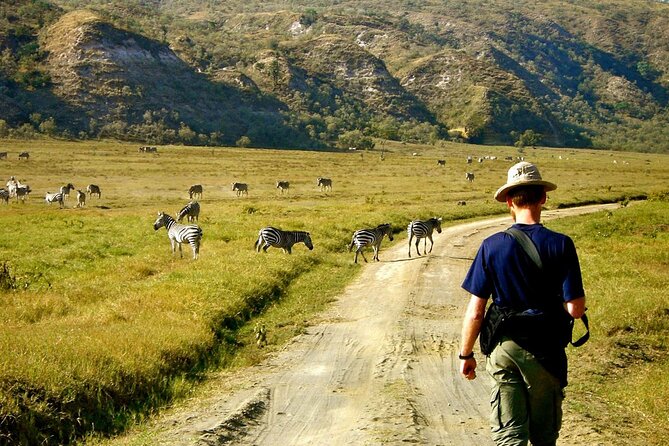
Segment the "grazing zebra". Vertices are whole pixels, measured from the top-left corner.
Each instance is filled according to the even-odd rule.
[[[200,198],[202,197],[203,189],[202,185],[198,184],[195,184],[190,187],[188,193],[189,191],[189,196],[191,200],[195,197]]]
[[[470,182],[473,182],[475,177],[474,173],[472,172],[466,172],[465,179]]]
[[[198,259],[200,244],[203,234],[203,230],[196,224],[185,225],[178,223],[171,216],[159,211],[157,220],[153,224],[154,230],[158,230],[161,227],[165,227],[167,231],[171,244],[172,250],[172,254],[174,254],[178,245],[180,256],[183,258],[181,243],[188,242],[191,246],[193,253],[193,259]]]
[[[75,189],[75,188],[72,183],[68,183],[67,185],[61,187],[60,189],[60,193],[63,194],[63,199],[67,200],[69,197],[70,191]]]
[[[61,209],[64,207],[63,194],[59,192],[57,193],[51,193],[47,192],[45,196],[45,202],[49,204],[58,202]]]
[[[0,152],[0,159],[8,159],[8,152],[4,151],[6,152]]]
[[[280,190],[282,194],[289,189],[290,185],[291,184],[287,181],[277,181],[276,184],[276,188]]]
[[[91,197],[96,194],[99,199],[101,196],[101,191],[99,186],[94,184],[89,184],[86,189],[86,190]]]
[[[199,220],[200,206],[197,201],[191,201],[182,208],[177,214],[176,220],[180,223],[184,216],[187,216],[187,222],[193,222]]]
[[[259,231],[259,235],[257,240],[254,245],[255,249],[260,252],[261,247],[265,253],[270,246],[283,249],[286,253],[291,254],[292,246],[302,241],[309,250],[313,250],[313,245],[309,232],[301,231],[285,231],[272,227],[265,227]]]
[[[380,225],[373,229],[362,229],[354,232],[348,251],[352,251],[354,244],[357,248],[355,255],[354,263],[357,263],[358,254],[362,254],[365,264],[367,260],[362,249],[366,246],[372,246],[374,253],[373,260],[379,261],[379,249],[383,239],[386,234],[391,242],[393,240],[392,229],[390,223],[386,223]]]
[[[232,191],[235,191],[238,197],[243,194],[246,194],[248,197],[248,185],[245,183],[232,182]]]
[[[409,239],[409,257],[411,257],[411,245],[414,235],[416,239],[415,243],[416,249],[419,256],[421,255],[419,249],[419,243],[420,239],[425,239],[424,254],[428,253],[426,245],[427,243],[427,239],[429,239],[431,243],[430,252],[432,251],[433,243],[432,234],[435,229],[439,233],[441,233],[441,223],[442,219],[434,217],[425,221],[415,220],[410,223],[407,228]]]
[[[441,166],[445,166],[446,165],[446,161],[442,159],[438,159],[440,160],[437,160],[437,165]]]
[[[28,160],[30,156],[29,153],[29,152],[24,151],[24,152],[19,153],[18,158],[19,160],[23,159]]]
[[[6,205],[7,203],[8,205],[9,197],[9,193],[6,189],[2,188],[4,189],[0,189],[0,200],[4,201]]]
[[[77,190],[77,203],[76,207],[82,208],[83,207],[84,207],[86,200],[86,195],[83,191],[79,190]]]
[[[332,180],[328,178],[318,177],[317,180],[317,186],[322,190],[320,191],[328,190],[328,188],[331,192],[332,188]]]
[[[20,199],[24,202],[31,192],[30,186],[28,185],[21,185],[19,186],[15,186],[14,189],[14,193],[16,197],[16,202]]]

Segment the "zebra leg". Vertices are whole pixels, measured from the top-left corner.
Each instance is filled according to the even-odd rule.
[[[360,247],[356,253],[356,257],[358,252],[362,255],[363,259],[366,262],[364,263],[368,263],[368,262],[366,258],[362,249],[362,247]]]
[[[264,253],[266,253],[268,249],[271,245],[268,243],[266,241],[262,248]]]
[[[378,252],[379,254],[379,248],[376,246],[373,247],[374,253],[373,259],[377,261],[381,261],[379,259]]]
[[[411,257],[411,250],[413,234],[411,233],[410,232],[409,239],[409,257]]]
[[[432,236],[430,236],[428,237],[431,243],[431,246],[429,252],[431,253],[433,246],[433,241]]]
[[[421,256],[421,254],[419,248],[420,239],[417,238],[415,243],[416,249],[418,255]]]
[[[182,243],[178,242],[177,243],[179,249],[180,257],[181,258],[183,258],[182,245]]]

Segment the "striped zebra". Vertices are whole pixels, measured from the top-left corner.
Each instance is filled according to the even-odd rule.
[[[425,221],[415,220],[410,223],[407,228],[409,240],[409,257],[411,257],[411,244],[414,236],[416,240],[415,243],[417,253],[420,257],[419,245],[420,239],[425,239],[424,253],[427,254],[427,239],[429,239],[431,243],[430,252],[432,251],[433,243],[432,235],[435,228],[438,233],[441,233],[441,223],[442,219],[434,217]]]
[[[310,234],[309,232],[301,231],[285,231],[272,227],[265,227],[259,231],[258,238],[254,245],[255,249],[260,252],[261,247],[265,253],[270,246],[283,249],[286,253],[291,254],[292,246],[302,241],[309,250],[313,250],[313,246]]]
[[[176,220],[179,222],[186,216],[188,222],[193,222],[199,220],[200,206],[197,201],[191,201],[182,208],[177,214]]]
[[[60,208],[64,208],[63,194],[59,192],[57,193],[51,193],[47,192],[45,195],[45,202],[48,204],[55,203],[59,203]]]
[[[276,184],[276,188],[280,190],[282,194],[289,189],[290,185],[291,184],[287,181],[277,181]]]
[[[89,184],[86,189],[86,190],[91,197],[96,194],[99,199],[101,196],[101,191],[99,186],[94,184]]]
[[[332,180],[328,178],[321,177],[317,177],[317,185],[320,189],[322,191],[328,190],[332,191]]]
[[[8,204],[10,192],[3,188],[4,189],[0,189],[0,200],[1,200],[5,202],[5,204]]]
[[[196,184],[189,187],[189,196],[191,200],[195,197],[202,198],[203,189],[202,185],[198,184]]]
[[[248,197],[248,185],[245,183],[233,182],[232,185],[232,191],[236,192],[236,193],[238,197],[243,194],[246,194]]]
[[[21,201],[25,203],[25,199],[29,197],[29,195],[32,191],[29,185],[22,185],[18,186],[15,186],[13,190],[14,195],[16,198],[17,203],[20,198],[22,200]],[[10,189],[10,196],[12,192]]]
[[[193,253],[193,259],[197,259],[199,255],[199,250],[201,241],[203,234],[202,229],[197,225],[193,224],[185,225],[178,223],[171,216],[159,211],[157,220],[153,224],[154,230],[157,230],[161,227],[165,227],[167,231],[171,244],[173,255],[178,244],[181,259],[183,256],[181,244],[187,241],[191,246]]]
[[[362,229],[355,231],[348,249],[350,253],[354,245],[357,247],[355,255],[354,263],[357,263],[358,254],[362,254],[365,264],[367,260],[362,249],[367,246],[372,246],[374,253],[373,260],[379,261],[379,249],[383,239],[386,234],[391,242],[393,240],[392,229],[390,223],[384,223],[373,229]]]
[[[77,190],[77,203],[76,207],[82,208],[85,206],[86,200],[86,193],[80,190]]]
[[[466,172],[465,179],[470,182],[473,182],[475,177],[474,173],[472,172]]]
[[[69,197],[70,191],[75,189],[75,188],[72,183],[68,183],[67,185],[61,187],[60,189],[60,193],[63,194],[63,199],[67,200]]]

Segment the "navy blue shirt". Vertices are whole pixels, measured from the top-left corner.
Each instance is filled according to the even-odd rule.
[[[573,241],[568,236],[550,230],[539,224],[516,224],[512,226],[525,232],[531,239],[537,248],[543,263],[543,272],[539,270],[515,239],[510,235],[503,232],[497,233],[484,240],[464,281],[462,287],[470,293],[486,300],[491,296],[497,305],[518,310],[546,308],[546,299],[559,299],[564,302],[585,296],[579,262]]]

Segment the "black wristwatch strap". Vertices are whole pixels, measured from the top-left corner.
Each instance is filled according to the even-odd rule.
[[[474,357],[474,353],[473,350],[470,354],[466,355],[459,354],[459,359],[462,360],[472,359]]]

